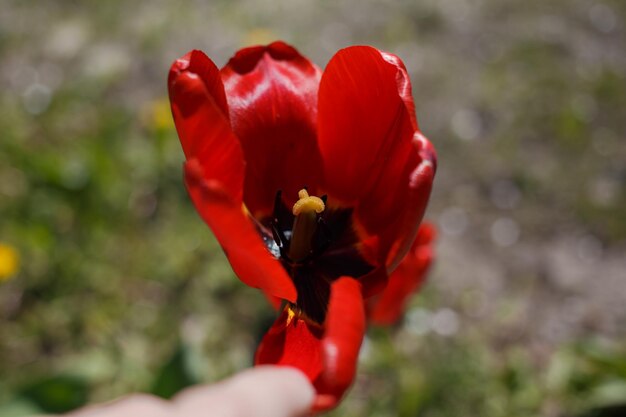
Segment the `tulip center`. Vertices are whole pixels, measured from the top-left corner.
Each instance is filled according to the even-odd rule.
[[[319,197],[309,195],[308,189],[301,189],[298,193],[298,199],[290,209],[283,201],[281,190],[276,193],[273,212],[271,216],[259,220],[259,230],[269,251],[279,260],[292,279],[298,294],[296,303],[290,306],[293,313],[319,324],[325,320],[332,282],[342,276],[360,277],[370,272],[374,268],[362,256],[359,249],[359,239],[354,228],[351,208],[342,208],[329,206],[326,195]]]

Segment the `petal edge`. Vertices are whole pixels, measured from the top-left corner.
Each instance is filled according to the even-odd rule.
[[[241,203],[236,201],[218,180],[206,180],[202,174],[202,168],[197,160],[193,159],[185,163],[185,182],[189,193],[200,215],[212,230],[222,247],[236,275],[247,285],[264,290],[268,294],[294,303],[298,295],[292,281],[280,263],[267,250],[250,219],[247,218]]]

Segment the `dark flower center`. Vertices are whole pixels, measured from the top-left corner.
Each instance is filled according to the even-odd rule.
[[[291,210],[283,203],[281,191],[276,192],[273,215],[261,221],[260,231],[269,250],[282,264],[291,277],[297,290],[298,296],[296,303],[292,307],[296,312],[317,323],[323,323],[325,319],[332,281],[342,276],[350,276],[358,278],[372,271],[373,266],[366,262],[358,248],[359,239],[353,228],[352,209],[334,208],[328,205],[326,196],[318,197],[310,196],[304,188],[299,193],[299,199]]]

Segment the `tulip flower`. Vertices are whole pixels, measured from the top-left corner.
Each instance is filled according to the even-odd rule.
[[[429,223],[423,223],[420,227],[412,247],[400,264],[390,275],[387,285],[383,291],[367,300],[368,322],[380,325],[391,325],[398,321],[403,314],[407,303],[410,298],[424,283],[434,257],[433,242],[436,234],[435,227]]]
[[[221,70],[201,51],[193,50],[172,64],[168,84],[173,117],[186,159],[184,166],[185,184],[198,212],[215,234],[237,276],[246,284],[263,290],[281,310],[279,317],[264,337],[256,353],[255,363],[293,366],[305,373],[317,390],[316,410],[334,408],[354,379],[359,348],[365,331],[365,299],[385,289],[388,275],[397,266],[413,243],[429,197],[436,165],[435,150],[418,128],[408,75],[405,66],[397,56],[366,46],[355,46],[338,51],[323,72],[292,47],[281,41],[265,46],[250,47],[237,52]]]

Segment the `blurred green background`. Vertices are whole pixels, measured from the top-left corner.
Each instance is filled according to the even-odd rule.
[[[439,171],[427,218],[439,226],[438,259],[426,289],[413,300],[404,321],[391,329],[372,328],[365,339],[357,382],[334,416],[626,416],[626,52],[626,2],[580,0],[270,1],[63,1],[3,0],[0,17],[0,261],[6,270],[0,283],[0,415],[9,417],[41,412],[63,412],[88,402],[104,401],[135,390],[169,396],[190,383],[214,381],[250,366],[257,341],[275,317],[262,295],[237,281],[212,235],[194,211],[182,183],[182,154],[169,114],[165,81],[170,62],[194,47],[204,50],[220,67],[240,47],[284,38],[322,67],[337,49],[353,44],[370,44],[401,56],[411,75],[420,126],[439,150]]]

